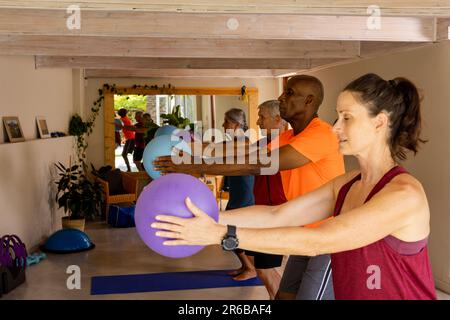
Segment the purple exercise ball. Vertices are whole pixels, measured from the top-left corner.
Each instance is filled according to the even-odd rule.
[[[163,176],[158,179],[153,181],[144,188],[137,201],[135,211],[135,222],[137,231],[140,237],[149,248],[161,255],[172,258],[181,258],[190,256],[202,250],[203,246],[184,245],[182,246],[166,246],[162,243],[168,239],[155,236],[157,229],[152,228],[151,224],[156,221],[154,216],[161,215],[170,215],[185,218],[190,218],[194,216],[187,207],[184,200],[189,197],[194,204],[217,222],[219,212],[215,197],[207,186],[195,177],[185,174],[174,173]]]

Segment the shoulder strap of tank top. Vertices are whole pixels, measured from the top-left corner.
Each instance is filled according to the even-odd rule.
[[[361,174],[358,174],[358,175],[348,182],[343,186],[341,188],[339,191],[336,203],[334,210],[333,216],[335,216],[339,215],[344,202],[346,196],[351,187],[354,183],[355,182],[361,178]]]
[[[408,173],[407,170],[399,166],[394,167],[385,174],[375,186],[369,194],[365,202],[369,201],[369,200],[397,175],[404,173]],[[351,187],[357,180],[361,179],[361,174],[360,173],[342,187],[339,191],[334,211],[333,216],[339,215],[344,202],[346,196]]]
[[[399,166],[395,166],[385,174],[375,186],[369,194],[366,200],[365,199],[365,203],[368,201],[377,193],[387,184],[396,176],[403,173],[408,173],[408,171],[404,168]]]

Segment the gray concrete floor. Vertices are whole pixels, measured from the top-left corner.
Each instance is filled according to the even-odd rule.
[[[127,167],[125,162],[122,156],[123,146],[124,145],[121,146],[116,148],[115,151],[115,168],[119,168],[122,171],[127,171]],[[128,156],[127,156],[130,166],[132,172],[137,172],[139,171],[133,161],[133,156],[132,154],[128,154]]]
[[[179,259],[172,259],[161,256],[150,250],[140,239],[135,228],[117,229],[109,228],[103,223],[95,223],[87,226],[86,232],[97,247],[91,251],[62,255],[48,254],[47,259],[29,267],[26,273],[27,281],[10,293],[3,296],[3,299],[188,299],[206,300],[211,299],[258,299],[265,300],[269,298],[264,286],[223,288],[127,294],[97,295],[90,296],[91,282],[91,276],[125,275],[167,272],[175,272],[209,270],[231,269],[240,267],[238,260],[233,253],[223,252],[219,246],[208,247],[191,257]],[[76,265],[80,267],[81,273],[81,289],[68,290],[66,283],[69,276],[66,271],[70,265]]]

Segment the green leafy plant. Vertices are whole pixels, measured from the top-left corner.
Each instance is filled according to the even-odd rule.
[[[88,124],[82,120],[82,118],[78,114],[72,115],[69,125],[69,134],[75,136],[77,141],[77,151],[78,159],[80,163],[84,163],[85,158],[86,156],[85,152],[88,145],[85,140],[85,135],[88,131]]]
[[[145,138],[146,142],[147,143],[154,138],[156,131],[161,127],[154,122],[152,121],[149,123],[144,124],[144,127],[148,129],[145,134]]]
[[[145,111],[147,106],[147,97],[143,95],[115,95],[114,98],[114,106],[115,110],[118,110],[124,108],[128,110],[140,110]]]
[[[163,123],[166,124],[172,125],[178,128],[183,129],[187,126],[191,125],[190,124],[190,120],[181,116],[180,107],[180,105],[177,105],[172,111],[171,113],[167,114],[161,114],[161,118],[164,118]]]
[[[58,170],[59,179],[55,182],[58,188],[55,199],[58,204],[59,208],[64,208],[65,213],[68,213],[70,219],[80,219],[85,218],[92,219],[100,214],[101,203],[103,199],[102,186],[96,182],[92,182],[87,178],[81,165],[73,165],[66,168],[61,162],[55,165]]]
[[[69,134],[75,136],[77,140],[77,153],[78,161],[82,166],[85,171],[87,167],[85,163],[86,157],[86,151],[88,144],[86,140],[86,136],[88,136],[92,133],[96,119],[99,114],[100,109],[104,102],[105,95],[104,97],[105,92],[117,93],[116,85],[104,84],[102,88],[98,90],[99,96],[97,100],[93,103],[93,107],[91,107],[91,112],[89,116],[87,121],[83,121],[80,115],[74,114],[71,118],[69,125]]]

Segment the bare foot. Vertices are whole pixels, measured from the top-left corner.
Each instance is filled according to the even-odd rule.
[[[233,280],[238,281],[243,281],[251,279],[256,277],[257,275],[255,270],[246,270],[234,277],[233,276]]]
[[[239,269],[228,272],[226,273],[231,276],[236,276],[240,274],[244,271],[244,268],[239,268]]]

